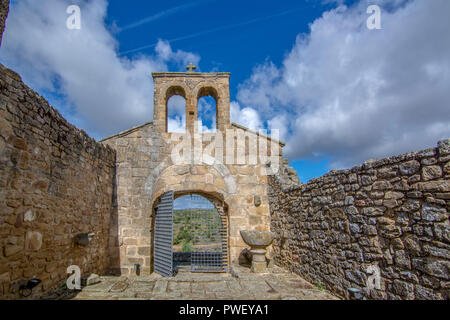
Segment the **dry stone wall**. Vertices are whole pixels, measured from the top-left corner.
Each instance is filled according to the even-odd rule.
[[[450,278],[450,230],[449,219],[450,191],[450,140],[439,141],[437,148],[420,151],[380,160],[373,160],[348,170],[333,171],[304,185],[287,186],[276,177],[270,177],[269,199],[271,211],[271,228],[276,234],[273,249],[276,263],[289,269],[311,281],[347,298],[355,297],[347,288],[354,288],[361,291],[355,295],[368,299],[449,299]],[[379,270],[380,276],[379,287],[374,279]],[[370,290],[367,283],[375,285]]]
[[[19,298],[18,291],[19,286],[34,277],[43,281],[34,291],[33,298],[64,283],[67,277],[66,268],[71,265],[78,265],[83,273],[104,273],[107,266],[107,249],[112,201],[115,154],[113,150],[100,144],[70,124],[38,94],[24,84],[16,73],[0,65],[0,299]],[[74,239],[78,233],[95,233],[91,243],[85,247],[75,244]]]

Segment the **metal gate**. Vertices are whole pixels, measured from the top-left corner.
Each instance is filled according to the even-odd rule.
[[[189,258],[191,272],[228,272],[228,261],[227,224],[226,215],[220,214],[214,205],[206,198],[202,196],[194,194],[190,194],[179,198],[176,201],[181,201],[183,204],[182,208],[178,208],[179,202],[175,205],[174,213],[175,219],[174,230],[175,228],[174,245],[179,245],[181,238],[184,245],[181,253],[177,251],[176,256],[180,255],[184,257],[187,254]]]
[[[174,195],[173,191],[169,191],[161,196],[161,201],[157,206],[155,215],[154,256],[154,271],[163,276],[173,276],[173,203]]]
[[[192,242],[194,249],[191,254],[191,272],[226,272],[228,268],[227,263],[227,237],[221,215],[216,210],[202,211],[192,210],[191,214],[192,230],[193,237]]]

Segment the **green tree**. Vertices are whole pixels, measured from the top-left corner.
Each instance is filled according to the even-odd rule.
[[[183,240],[182,250],[180,251],[185,252],[190,252],[194,251],[194,249],[191,242],[185,239],[186,240]]]

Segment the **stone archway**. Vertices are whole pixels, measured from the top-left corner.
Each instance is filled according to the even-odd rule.
[[[173,197],[175,200],[186,195],[194,195],[199,196],[210,202],[214,207],[217,214],[218,222],[220,226],[212,231],[219,233],[215,235],[219,237],[214,245],[214,250],[204,250],[196,248],[189,252],[192,256],[192,261],[190,261],[191,271],[196,272],[228,272],[230,263],[229,248],[229,231],[228,206],[220,193],[214,192],[207,192],[196,189],[187,189],[173,192]],[[155,224],[157,211],[156,210],[160,201],[164,194],[159,195],[161,196],[157,196],[152,204],[152,233],[151,246],[153,254],[155,253]],[[195,239],[195,232],[198,238],[202,236],[197,233],[202,231],[197,230],[199,222],[206,217],[209,221],[213,217],[208,213],[200,213],[196,212],[192,216],[197,225],[192,231]],[[152,254],[151,270],[155,271],[155,260]],[[176,262],[172,259],[172,266]],[[191,260],[191,255],[188,259]]]
[[[146,190],[151,194],[152,212],[152,226],[151,249],[153,254],[155,252],[154,243],[155,227],[154,223],[156,214],[155,207],[158,203],[158,199],[167,192],[173,192],[174,199],[187,194],[195,194],[200,195],[212,202],[219,212],[224,234],[223,242],[224,244],[223,253],[224,251],[223,262],[224,266],[223,271],[226,272],[229,270],[230,256],[230,239],[229,206],[228,201],[233,199],[236,189],[236,183],[227,167],[219,164],[210,165],[191,165],[187,164],[171,165],[167,162],[166,166],[161,166],[151,181],[151,187]],[[152,255],[152,270],[154,270],[154,258]]]

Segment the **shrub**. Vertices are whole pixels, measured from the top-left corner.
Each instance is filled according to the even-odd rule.
[[[194,249],[191,242],[189,240],[185,239],[183,241],[182,250],[180,251],[185,252],[190,252],[194,251]]]

